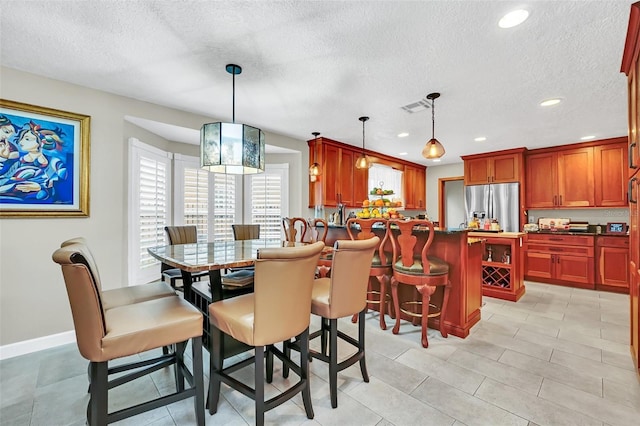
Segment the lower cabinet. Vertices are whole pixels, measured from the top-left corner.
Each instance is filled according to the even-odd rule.
[[[627,293],[629,292],[629,237],[625,235],[620,236],[596,236],[596,283],[598,289],[616,291]]]
[[[594,236],[583,236],[555,234],[528,234],[527,238],[525,260],[525,279],[530,280],[590,289],[595,289],[594,250]]]
[[[517,301],[525,294],[525,290],[522,263],[522,234],[511,237],[488,237],[481,233],[472,233],[472,236],[484,239],[484,251],[482,263],[482,295],[512,301]]]

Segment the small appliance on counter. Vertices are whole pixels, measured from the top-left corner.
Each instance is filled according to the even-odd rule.
[[[569,218],[540,218],[538,224],[540,231],[569,231],[570,227],[570,222],[571,222]]]
[[[525,232],[537,232],[539,229],[539,227],[537,223],[528,223],[524,225],[523,230]]]

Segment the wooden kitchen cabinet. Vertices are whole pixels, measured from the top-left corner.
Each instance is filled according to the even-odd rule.
[[[595,167],[595,205],[601,207],[628,207],[627,190],[627,184],[628,176],[626,171],[628,162],[628,149],[627,138],[619,138],[621,142],[594,147]]]
[[[556,151],[549,151],[528,155],[526,159],[526,179],[527,185],[526,204],[527,208],[564,208],[591,207],[595,206],[594,175],[594,160],[593,147],[587,147]]]
[[[480,238],[484,240],[484,252],[482,260],[482,295],[516,302],[525,294],[522,241],[524,233],[501,233],[497,234],[478,232],[473,232],[468,234],[472,238]]]
[[[405,209],[426,209],[426,168],[417,167],[405,165],[403,177],[403,189],[405,201]]]
[[[558,284],[591,289],[595,289],[594,264],[594,237],[590,235],[581,236],[562,234],[529,233],[527,237],[525,260],[525,280],[539,281],[552,284]]]
[[[362,151],[348,148],[338,143],[331,143],[327,138],[308,141],[310,152],[310,163],[313,162],[314,143],[318,143],[317,149],[318,157],[316,161],[321,165],[321,174],[318,180],[309,184],[309,208],[319,204],[330,207],[334,207],[341,203],[348,207],[354,208],[361,207],[363,200],[367,198],[367,185],[368,171],[355,169],[355,161]]]
[[[629,289],[629,282],[628,278],[629,268],[629,238],[625,235],[619,236],[596,236],[596,288],[599,290],[610,290],[628,293]]]
[[[629,130],[628,135],[629,140],[628,153],[628,198],[630,210],[629,231],[629,244],[630,248],[629,257],[630,329],[630,348],[636,372],[640,380],[640,235],[640,210],[638,206],[638,200],[640,196],[640,146],[638,145],[640,120],[640,61],[638,60],[640,52],[640,1],[632,4],[622,62],[621,71],[627,75],[628,81]]]
[[[492,183],[500,183],[521,182],[522,178],[521,175],[523,167],[523,153],[527,150],[524,148],[509,150],[460,157],[464,160],[464,185],[476,185]]]

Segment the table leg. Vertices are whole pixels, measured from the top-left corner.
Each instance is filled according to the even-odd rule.
[[[219,269],[214,270],[210,270],[209,273],[210,289],[212,297],[212,302],[218,301],[223,299],[223,294],[221,278],[221,273]]]
[[[191,272],[186,271],[181,269],[181,274],[183,283],[184,295],[184,299],[189,302],[193,304],[195,301],[193,297],[191,289],[193,281]]]

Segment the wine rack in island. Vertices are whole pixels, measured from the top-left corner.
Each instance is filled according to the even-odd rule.
[[[494,234],[497,236],[489,237],[480,237],[485,240],[482,267],[482,273],[483,295],[511,301],[517,301],[525,294],[523,262],[522,238],[521,234]]]

